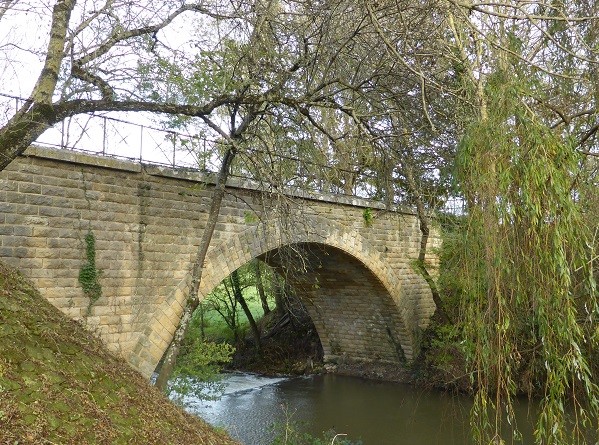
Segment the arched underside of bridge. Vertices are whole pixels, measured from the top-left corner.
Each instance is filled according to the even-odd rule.
[[[414,311],[402,294],[402,282],[391,267],[382,260],[380,253],[357,233],[322,217],[305,217],[299,226],[282,232],[278,223],[260,224],[221,241],[208,252],[199,291],[201,299],[207,296],[223,279],[254,258],[262,259],[280,270],[287,278],[304,303],[317,329],[326,359],[333,360],[338,358],[386,363],[412,359],[413,351]],[[171,340],[173,333],[166,330],[165,325],[177,325],[181,316],[190,281],[189,275],[164,301],[141,337],[130,361],[148,377],[155,368]]]
[[[322,344],[325,361],[350,360],[380,362],[402,362],[405,358],[401,341],[404,329],[398,309],[389,293],[380,280],[364,264],[341,249],[317,243],[300,243],[286,246],[266,253],[259,258],[275,268],[285,277],[287,282],[304,304],[313,321]]]

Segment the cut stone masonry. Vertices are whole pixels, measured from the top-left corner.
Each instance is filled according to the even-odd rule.
[[[152,166],[63,150],[32,147],[0,173],[0,257],[23,272],[39,288],[43,296],[69,316],[83,322],[144,375],[150,377],[171,340],[183,310],[193,260],[207,217],[214,177],[197,172]],[[435,308],[427,283],[412,268],[418,254],[420,235],[417,218],[409,210],[386,211],[381,204],[353,197],[286,191],[281,196],[246,181],[229,181],[199,291],[202,298],[231,273],[255,257],[286,270],[294,289],[301,295],[315,324],[327,360],[360,360],[383,363],[410,361],[418,350],[419,330],[425,327]],[[85,235],[90,232],[95,236],[95,260],[103,295],[91,306],[79,282],[79,272],[86,260]],[[305,270],[290,269],[291,250],[305,252]],[[375,216],[371,224],[364,224],[363,209],[370,208]],[[427,259],[433,268],[438,260],[434,254]],[[433,247],[439,243],[437,235],[429,238]]]

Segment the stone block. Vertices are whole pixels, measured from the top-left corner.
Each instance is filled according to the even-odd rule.
[[[81,320],[86,314],[86,310],[85,308],[73,307],[59,307],[59,308],[66,316],[75,320]]]
[[[18,182],[4,178],[0,178],[0,190],[5,191],[18,191]]]
[[[0,213],[8,214],[12,214],[16,212],[17,204],[13,204],[12,202],[0,202]]]
[[[57,217],[77,219],[79,218],[80,214],[78,210],[73,208],[57,207],[44,205],[39,207],[39,216]]]
[[[26,237],[30,240],[33,235],[33,229],[32,227],[28,225],[29,226],[15,226],[11,229],[13,229],[13,233],[15,236],[22,237]],[[31,245],[28,242],[27,245]]]
[[[33,174],[16,171],[9,169],[5,169],[6,173],[5,178],[15,183],[32,183],[34,178]]]
[[[75,251],[81,250],[83,257],[85,253],[84,251],[84,247],[82,243],[79,239],[72,237],[73,238],[59,237],[57,238],[50,238],[46,241],[49,248],[55,248],[77,250]]]
[[[21,247],[26,246],[26,245],[28,238],[27,236],[5,235],[1,237],[1,243],[2,247]]]
[[[33,270],[37,270],[42,268],[42,264],[43,262],[41,258],[29,257],[27,258],[21,258],[18,263],[18,268],[21,270],[26,269]]]
[[[28,196],[15,190],[16,191],[10,191],[4,192],[5,201],[1,203],[0,210],[5,212],[12,211],[14,205],[19,204],[26,204],[28,201]]]
[[[100,316],[100,322],[99,320],[100,325],[111,325],[122,326],[122,320],[120,315],[106,315],[104,316]]]
[[[29,182],[20,182],[18,185],[18,189],[19,193],[26,193],[41,194],[41,185],[32,183],[32,182],[27,181]]]
[[[28,204],[40,206],[57,206],[56,199],[50,196],[38,195],[33,194],[24,195],[26,198],[26,203]]]
[[[89,313],[95,316],[111,316],[117,314],[117,308],[111,305],[106,305],[105,303],[101,305],[97,304],[101,301],[99,299],[97,303],[92,306]],[[102,300],[106,301],[106,299]]]
[[[159,361],[162,356],[163,352],[165,351],[168,346],[168,343],[170,343],[171,338],[168,337],[168,333],[161,329],[161,325],[157,325],[155,330],[151,332],[148,338],[151,344],[153,344],[155,348],[154,353],[158,351],[158,356],[156,357]]]

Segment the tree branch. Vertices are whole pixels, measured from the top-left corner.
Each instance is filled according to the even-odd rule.
[[[19,0],[1,0],[0,3],[0,21],[1,21],[3,17],[10,8],[16,4]]]
[[[112,101],[115,97],[115,93],[113,88],[103,79],[99,76],[91,73],[88,71],[83,69],[79,63],[80,62],[75,61],[72,66],[71,73],[73,77],[93,85],[99,89],[103,100],[108,101]]]
[[[76,2],[75,0],[58,0],[53,8],[50,38],[46,52],[46,56],[43,68],[30,96],[31,100],[26,103],[20,112],[26,112],[34,102],[50,104],[58,80],[60,68],[64,57],[64,49],[69,22],[71,14]]]
[[[581,146],[585,144],[587,140],[593,136],[595,134],[596,134],[599,129],[599,123],[597,123],[586,132],[581,138],[578,143],[578,146]],[[598,155],[591,152],[579,150],[581,153],[594,156]]]
[[[538,20],[542,20],[562,22],[577,23],[599,19],[595,16],[588,16],[574,17],[567,15],[555,16],[534,14],[530,14],[523,12],[521,7],[510,3],[494,2],[483,2],[476,4],[451,0],[449,1],[455,6],[464,8],[470,11],[475,11],[487,15],[505,19],[523,21],[534,19]],[[522,11],[522,14],[513,14],[500,12],[498,7],[512,9]],[[532,6],[544,6],[556,10],[556,8],[539,1],[540,2],[524,2]],[[497,8],[492,10],[484,7],[492,7]]]
[[[123,32],[114,32],[108,40],[107,40],[95,50],[74,61],[81,66],[83,66],[91,61],[96,59],[108,53],[113,47],[119,43],[132,38],[156,33],[170,24],[176,18],[184,12],[189,11],[194,11],[213,16],[206,9],[199,5],[194,5],[186,4],[178,8],[162,21],[156,24],[130,30]]]

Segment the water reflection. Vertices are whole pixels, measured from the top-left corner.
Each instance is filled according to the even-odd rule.
[[[426,391],[406,385],[384,382],[378,382],[343,376],[328,375],[294,378],[270,378],[247,374],[233,374],[227,378],[228,386],[222,399],[215,402],[196,402],[190,407],[191,411],[199,415],[212,424],[227,429],[231,435],[245,445],[267,445],[273,438],[272,428],[274,423],[284,423],[287,415],[304,430],[320,437],[322,432],[332,429],[340,433],[347,433],[352,440],[361,439],[365,445],[464,445],[470,443],[468,420],[471,403],[469,398],[430,391]],[[518,423],[527,424],[527,408],[524,402],[517,407]],[[532,444],[532,430],[527,428],[523,444]]]

